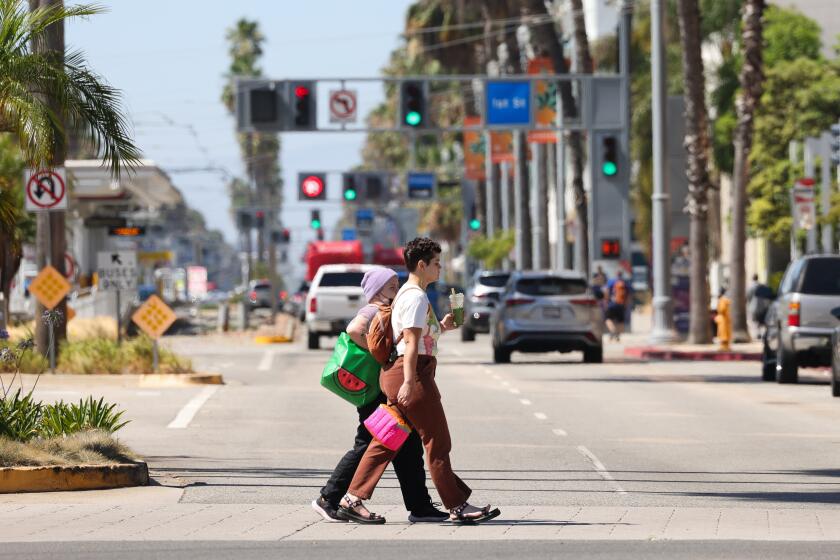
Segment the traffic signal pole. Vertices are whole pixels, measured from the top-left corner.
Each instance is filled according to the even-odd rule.
[[[652,257],[653,273],[653,320],[651,340],[657,343],[671,342],[676,339],[674,327],[671,292],[670,255],[670,196],[667,178],[667,161],[665,155],[666,123],[666,87],[664,37],[663,21],[665,12],[664,0],[651,0],[650,8],[651,22],[652,118],[653,161],[652,232],[653,253]]]
[[[495,189],[497,188],[494,179],[492,156],[492,137],[490,131],[484,131],[485,149],[485,200],[486,210],[485,214],[486,228],[486,234],[488,239],[492,238],[495,234],[496,226],[495,218],[496,214],[495,201],[496,203]]]

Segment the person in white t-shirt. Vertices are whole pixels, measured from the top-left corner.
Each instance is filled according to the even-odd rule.
[[[380,376],[380,385],[390,404],[395,404],[404,417],[420,436],[426,450],[429,473],[444,505],[450,512],[450,520],[457,523],[478,523],[498,516],[500,511],[489,506],[478,508],[467,503],[472,490],[453,472],[450,462],[451,439],[439,392],[435,382],[437,342],[443,332],[456,328],[451,312],[440,322],[433,312],[425,290],[429,284],[438,280],[441,268],[439,244],[428,238],[416,238],[407,244],[404,251],[405,264],[410,274],[407,282],[397,294],[393,302],[392,325],[398,356],[395,362],[383,370]],[[374,439],[363,456],[347,492],[340,505],[338,516],[361,523],[384,523],[385,519],[369,512],[361,502],[370,498],[386,467],[396,454]]]

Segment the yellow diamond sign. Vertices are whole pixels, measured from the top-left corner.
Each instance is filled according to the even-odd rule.
[[[132,319],[145,333],[154,338],[159,338],[171,325],[176,319],[175,313],[157,295],[153,295],[133,314]]]
[[[53,267],[48,265],[37,275],[30,285],[29,290],[38,300],[45,307],[50,310],[58,305],[71,289],[71,285],[64,276]]]

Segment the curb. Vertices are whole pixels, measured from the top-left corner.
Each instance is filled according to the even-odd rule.
[[[107,489],[147,485],[149,481],[148,465],[142,461],[137,463],[97,466],[88,465],[72,466],[8,467],[0,469],[0,494],[13,493],[68,491]]]
[[[761,361],[762,357],[761,352],[742,352],[734,351],[730,352],[710,351],[683,351],[657,347],[629,347],[624,350],[624,356],[640,359],[653,360],[698,361]]]
[[[253,341],[257,344],[264,344],[287,343],[292,342],[292,339],[286,336],[269,336],[266,335],[262,336],[256,336]]]
[[[204,373],[198,373],[196,374],[140,374],[138,382],[138,386],[143,387],[173,387],[199,385],[224,385],[224,380],[222,374]]]

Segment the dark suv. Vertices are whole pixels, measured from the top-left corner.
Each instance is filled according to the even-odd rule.
[[[465,324],[461,329],[461,335],[462,341],[474,341],[477,332],[484,333],[489,333],[489,321],[492,314],[499,302],[500,295],[504,290],[510,276],[510,272],[498,271],[479,270],[474,275],[465,295]]]
[[[775,380],[781,383],[797,383],[799,367],[822,367],[831,365],[831,338],[837,322],[830,311],[840,305],[840,255],[810,255],[796,260],[789,265],[780,284],[778,297],[768,311],[766,322],[767,328],[764,336],[763,380]]]

